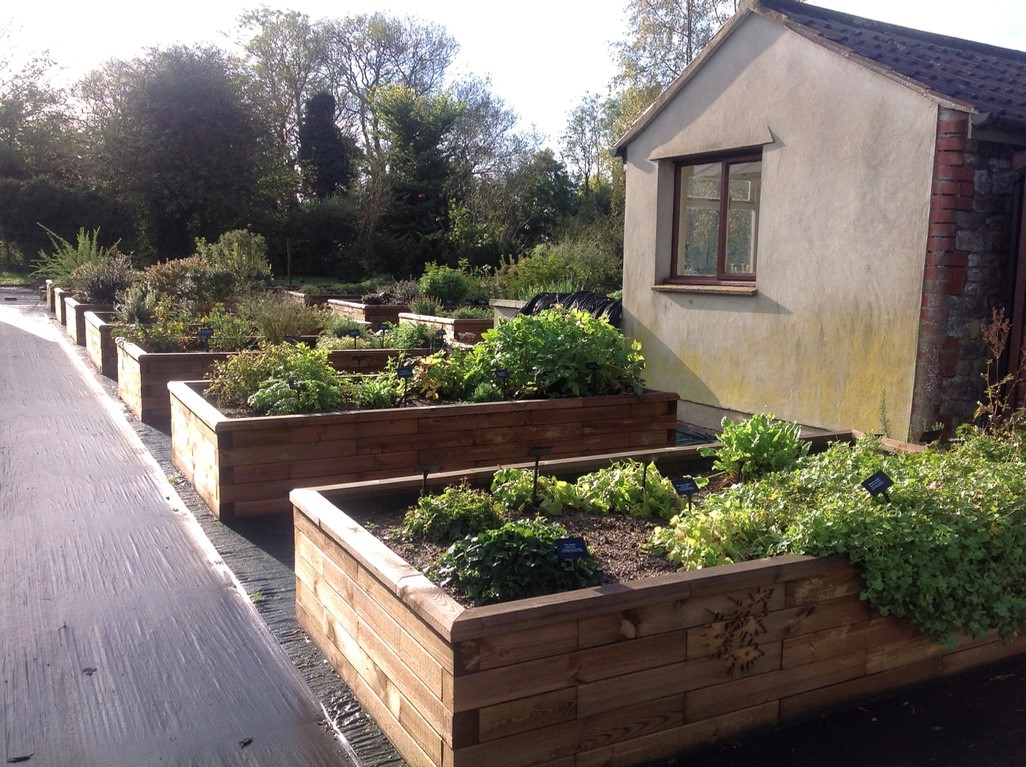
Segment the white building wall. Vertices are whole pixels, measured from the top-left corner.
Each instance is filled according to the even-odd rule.
[[[696,72],[684,88],[627,147],[624,290],[625,332],[643,343],[650,386],[680,393],[682,420],[712,427],[722,411],[767,412],[816,427],[880,430],[883,402],[895,436],[905,436],[910,418],[938,105],[923,95],[872,72],[754,13],[746,18]],[[752,146],[764,145],[756,295],[712,295],[658,287],[670,265],[673,175],[672,157]]]

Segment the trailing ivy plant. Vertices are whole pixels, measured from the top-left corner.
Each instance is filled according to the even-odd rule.
[[[478,605],[483,605],[559,592],[596,585],[600,582],[601,573],[590,554],[573,561],[560,559],[556,550],[556,540],[567,535],[564,528],[543,518],[511,521],[497,528],[480,532],[457,541],[445,552],[428,574],[444,587],[451,587],[464,594]]]
[[[689,569],[787,553],[818,555],[842,554],[861,568],[865,586],[861,595],[883,614],[903,617],[949,647],[960,634],[980,635],[995,629],[1005,640],[1026,629],[1026,450],[1022,431],[990,436],[965,427],[949,450],[929,449],[916,454],[884,452],[878,439],[866,436],[852,445],[837,443],[821,454],[802,458],[794,472],[773,473],[702,498],[691,513],[680,514],[652,535],[650,549]],[[882,468],[895,481],[887,500],[869,495],[858,483]]]

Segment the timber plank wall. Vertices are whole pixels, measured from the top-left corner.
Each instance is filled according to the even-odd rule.
[[[226,360],[238,352],[170,352],[150,353],[131,342],[121,339],[117,344],[117,365],[118,395],[134,415],[143,422],[161,428],[167,428],[171,421],[171,405],[167,386],[170,381],[186,381],[203,379],[211,372],[215,363]],[[427,350],[355,349],[331,351],[328,356],[329,363],[337,370],[364,373],[380,372],[385,369],[389,359],[398,355],[419,356]]]
[[[410,765],[603,767],[641,763],[817,716],[821,712],[1025,652],[1026,635],[1005,646],[995,637],[962,641],[950,652],[898,619],[881,617],[857,596],[863,585],[854,569],[841,558],[781,557],[480,608],[463,609],[319,493],[303,489],[294,493],[298,619]]]
[[[549,458],[671,446],[675,441],[677,394],[647,391],[643,396],[625,395],[403,408],[306,415],[227,418],[203,399],[204,382],[173,382],[167,385],[170,392],[173,460],[218,517],[247,516],[288,512],[288,493],[295,488],[417,474],[430,465],[432,472],[526,461],[530,447],[550,446]]]
[[[87,311],[84,316],[85,320],[86,344],[87,355],[92,363],[102,375],[113,380],[117,380],[118,372],[117,347],[113,336],[112,311]]]

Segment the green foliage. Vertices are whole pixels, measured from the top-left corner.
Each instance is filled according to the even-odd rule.
[[[713,467],[736,479],[752,477],[768,472],[779,471],[790,468],[800,457],[808,453],[810,443],[801,439],[801,429],[800,424],[776,420],[772,414],[755,414],[741,422],[734,422],[725,417],[721,423],[722,431],[719,438],[721,448],[704,448],[700,453],[705,456],[715,456]]]
[[[642,392],[644,361],[638,342],[628,342],[605,318],[596,318],[583,311],[566,312],[553,308],[534,315],[519,315],[485,332],[481,343],[474,346],[467,356],[462,394],[484,387],[494,393],[493,399],[516,398],[532,396],[565,397],[620,393],[626,391]],[[507,370],[508,377],[502,382],[495,376],[498,370]]]
[[[861,568],[865,585],[862,596],[883,614],[904,617],[933,637],[950,646],[961,632],[978,636],[995,629],[1006,639],[1026,628],[1026,450],[1023,432],[991,436],[965,429],[949,450],[929,449],[916,454],[884,452],[877,438],[866,437],[851,445],[837,443],[821,454],[802,458],[793,472],[773,473],[701,499],[690,514],[682,513],[653,535],[650,547],[684,568],[695,568],[787,553],[817,555],[842,554]],[[894,481],[889,502],[869,495],[858,483],[882,468]]]
[[[207,344],[207,348],[211,351],[220,352],[234,352],[249,348],[252,344],[252,337],[257,333],[254,324],[247,319],[229,311],[222,305],[218,303],[210,313],[201,318],[198,323],[200,327],[210,328],[212,334]]]
[[[100,244],[98,228],[89,232],[80,227],[74,244],[44,227],[51,244],[52,252],[40,251],[33,276],[42,279],[52,279],[56,284],[66,286],[70,284],[75,270],[85,265],[100,265],[118,253],[116,243],[108,248]]]
[[[473,305],[475,306],[459,306],[447,312],[445,315],[455,319],[491,319],[494,314],[493,310],[487,306]]]
[[[234,406],[248,405],[258,412],[273,415],[331,410],[341,402],[341,391],[338,376],[327,360],[327,352],[300,345],[280,344],[267,347],[258,352],[235,355],[223,362],[215,364],[207,394],[217,400],[221,405]]]
[[[501,508],[488,493],[472,487],[465,481],[458,485],[448,487],[442,493],[422,495],[417,503],[408,509],[404,517],[403,530],[405,535],[447,545],[462,537],[497,527],[502,524]]]
[[[413,313],[426,316],[440,316],[443,310],[443,306],[441,302],[435,298],[425,296],[421,296],[414,299],[409,303],[410,311]]]
[[[153,303],[153,295],[140,287],[139,292],[128,291],[128,303],[120,304],[118,316],[141,319],[150,316],[146,324],[134,322],[123,329],[121,336],[150,352],[175,352],[185,350],[190,344],[193,332],[191,325],[172,303],[167,299]]]
[[[218,267],[198,255],[186,258],[162,262],[147,267],[139,276],[139,281],[154,297],[154,301],[168,303],[174,306],[180,314],[188,316],[201,316],[212,311],[217,304],[235,305],[238,282],[233,271]]]
[[[342,399],[352,407],[356,409],[382,409],[394,407],[402,391],[402,383],[392,370],[377,374],[348,376],[341,379],[341,387]]]
[[[289,337],[297,338],[310,335],[318,335],[328,321],[329,312],[321,307],[301,305],[279,294],[273,293],[261,293],[244,300],[239,307],[240,313],[254,325],[261,340],[269,344],[279,344]]]
[[[557,243],[543,243],[535,246],[529,253],[503,263],[498,274],[499,289],[503,297],[527,300],[540,292],[570,292],[578,290],[589,290],[602,294],[618,289],[622,283],[622,267],[619,251],[592,233],[567,238]]]
[[[240,285],[248,288],[267,285],[271,280],[271,268],[267,258],[267,247],[263,236],[243,229],[238,229],[223,233],[215,243],[210,243],[201,237],[196,240],[197,254],[209,263],[213,271],[226,272],[233,274]]]
[[[609,466],[581,476],[573,484],[544,474],[538,476],[537,497],[537,510],[548,516],[557,516],[570,509],[599,514],[618,513],[640,518],[672,519],[680,510],[680,499],[671,481],[662,475],[654,464],[645,464],[628,459],[614,462]],[[506,468],[497,471],[493,477],[491,491],[496,500],[517,513],[530,510],[534,488],[533,470]]]
[[[428,263],[418,283],[421,291],[424,295],[437,301],[444,306],[453,306],[461,304],[470,297],[474,287],[474,280],[461,270],[453,267],[432,263]]]
[[[109,304],[113,305],[120,294],[131,286],[136,277],[131,258],[112,248],[103,259],[97,262],[91,261],[81,264],[74,269],[71,275],[70,284],[75,291],[80,292],[87,302]]]
[[[442,585],[457,589],[478,605],[482,605],[554,593],[599,584],[601,575],[590,554],[573,563],[559,558],[556,552],[556,540],[567,535],[565,529],[544,519],[530,520],[517,520],[460,540],[452,545],[428,573]]]

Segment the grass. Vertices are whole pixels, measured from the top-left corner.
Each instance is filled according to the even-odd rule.
[[[0,266],[0,285],[8,285],[31,286],[37,282],[29,272],[13,271],[7,267]]]

